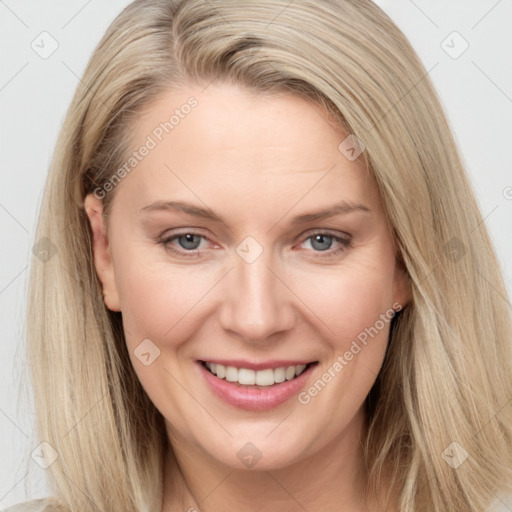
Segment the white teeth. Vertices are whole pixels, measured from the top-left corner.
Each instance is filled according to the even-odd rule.
[[[274,372],[274,370],[270,369],[265,369],[267,370],[263,370],[256,372],[255,383],[260,386],[266,386],[273,385],[275,381]]]
[[[307,365],[297,365],[296,368],[295,372],[295,376],[297,376],[299,375],[305,370],[306,366]]]
[[[240,384],[249,385],[255,385],[256,377],[255,371],[250,369],[241,368],[238,372],[238,381]]]
[[[291,380],[301,374],[306,369],[306,365],[299,365],[286,367],[282,367],[274,369],[266,369],[257,371],[250,369],[242,368],[238,368],[231,366],[225,366],[220,364],[205,362],[205,366],[215,375],[219,378],[225,379],[229,382],[238,382],[239,384],[246,385],[270,386],[275,384],[284,382],[286,380]]]
[[[281,383],[285,381],[286,379],[285,373],[285,369],[286,368],[282,367],[274,370],[274,379],[275,383]]]
[[[216,375],[220,378],[225,378],[226,374],[226,367],[222,365],[218,364],[216,366]]]
[[[295,376],[295,366],[290,366],[286,368],[286,370],[285,374],[286,380],[290,380],[294,378]]]
[[[227,366],[225,371],[226,377],[225,377],[227,381],[232,382],[238,382],[238,373],[239,373],[237,368],[231,366]]]

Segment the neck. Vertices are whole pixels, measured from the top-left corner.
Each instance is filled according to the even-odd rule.
[[[187,440],[168,429],[173,449],[169,451],[166,461],[163,512],[187,511],[192,512],[224,512],[229,509],[241,512],[251,512],[270,509],[286,512],[309,510],[332,510],[352,512],[362,512],[382,510],[367,494],[367,476],[363,458],[362,437],[367,432],[362,410],[340,435],[311,456],[301,459],[287,467],[261,471],[228,467],[211,458]]]

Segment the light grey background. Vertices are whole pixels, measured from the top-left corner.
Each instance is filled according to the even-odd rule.
[[[48,495],[44,471],[29,456],[39,443],[33,428],[33,408],[30,404],[24,361],[24,313],[29,259],[32,247],[36,217],[51,156],[62,121],[87,61],[106,28],[118,12],[130,2],[121,0],[55,0],[48,2],[0,0],[0,43],[2,50],[0,65],[0,157],[1,161],[0,216],[1,263],[0,268],[1,355],[0,360],[0,508],[31,498]],[[442,0],[376,0],[412,41],[438,90],[452,126],[480,204],[484,221],[494,241],[510,294],[512,290],[512,115],[512,2],[508,0],[452,0],[448,3]],[[54,54],[46,55],[56,43]],[[512,510],[503,504],[502,512]],[[458,56],[467,43],[469,48]]]

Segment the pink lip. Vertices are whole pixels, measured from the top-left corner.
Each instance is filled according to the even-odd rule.
[[[289,400],[292,396],[296,395],[305,384],[316,365],[317,364],[313,364],[309,367],[300,375],[292,380],[270,386],[261,387],[257,386],[251,387],[229,382],[224,379],[220,379],[207,370],[202,363],[198,361],[198,366],[206,381],[213,393],[222,400],[227,403],[238,408],[251,411],[264,411],[278,406]],[[235,365],[235,361],[231,361],[230,366],[234,366],[251,369],[251,366]],[[281,361],[277,367],[284,366],[291,366],[285,364]]]
[[[267,369],[274,369],[282,367],[286,368],[290,366],[306,365],[313,362],[312,360],[271,360],[263,362],[258,362],[254,363],[243,359],[228,360],[220,359],[205,359],[204,361],[211,363],[220,364],[224,366],[230,366],[240,368],[252,369],[256,371]]]

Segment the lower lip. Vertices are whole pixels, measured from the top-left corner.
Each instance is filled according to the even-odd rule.
[[[289,381],[285,381],[281,383],[263,387],[251,387],[229,382],[224,379],[218,378],[205,368],[201,362],[198,362],[199,368],[211,390],[222,400],[227,403],[238,408],[253,411],[261,411],[271,409],[284,403],[299,392],[306,382],[316,364],[311,365],[297,377]]]

